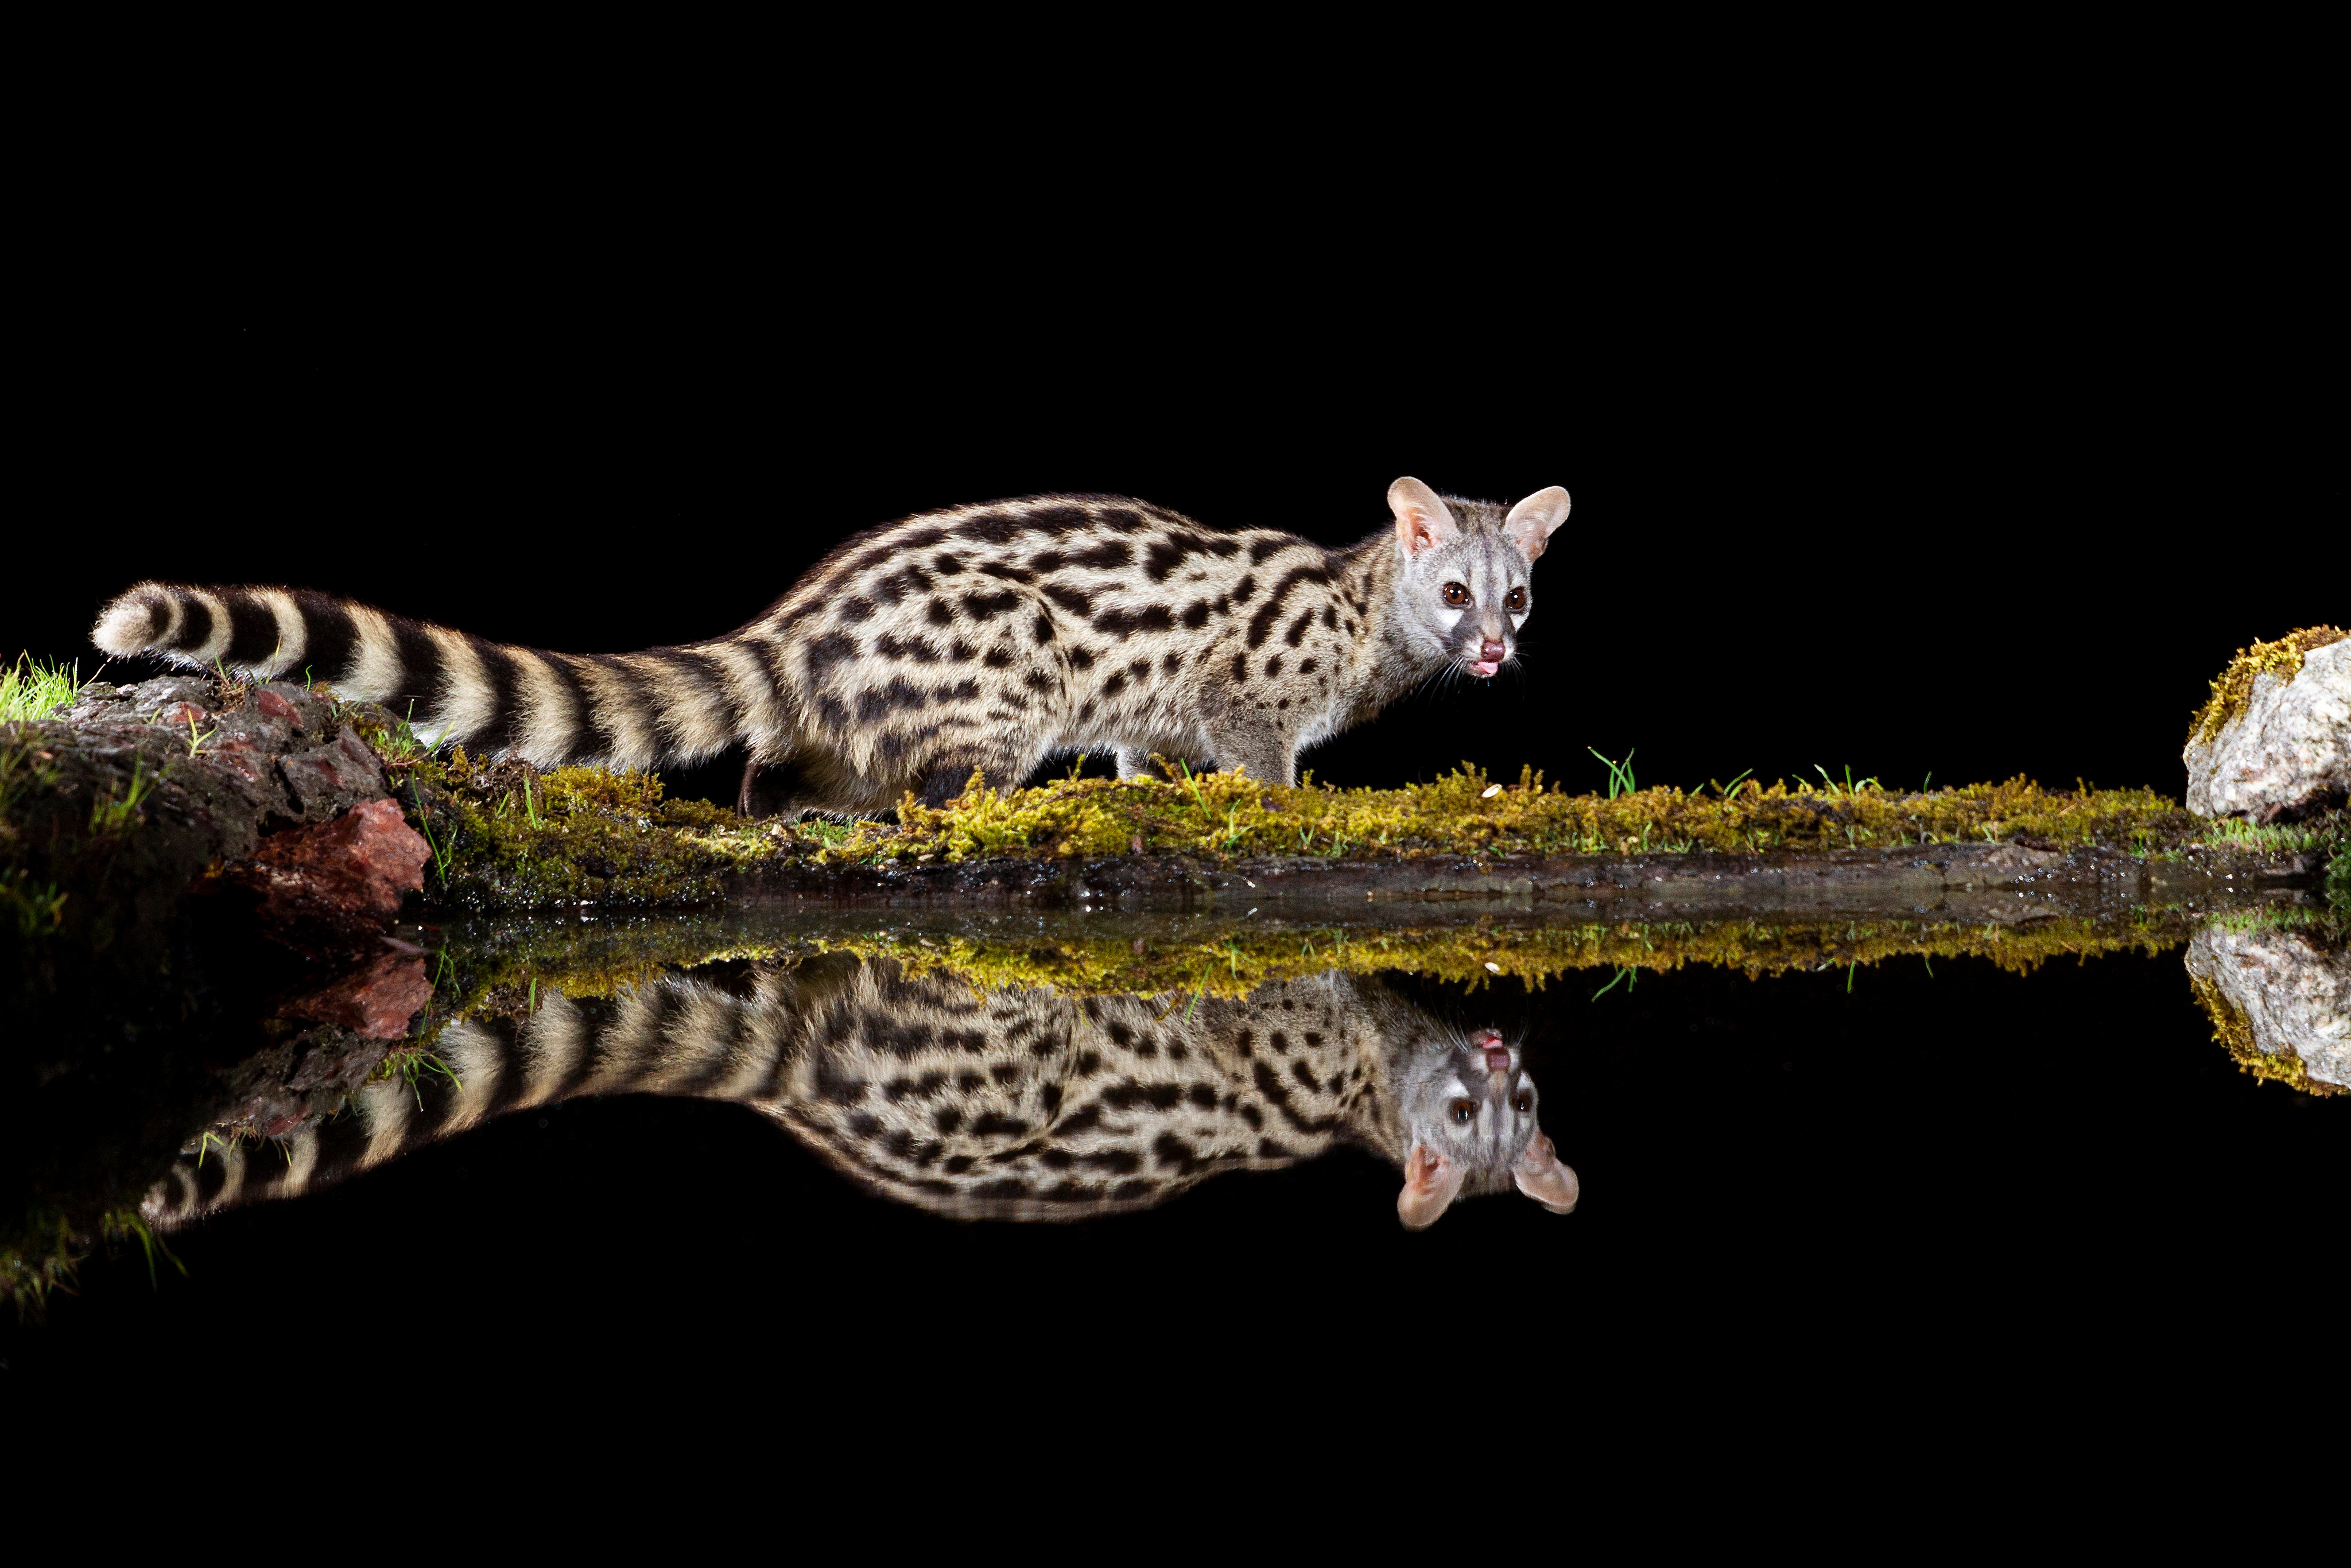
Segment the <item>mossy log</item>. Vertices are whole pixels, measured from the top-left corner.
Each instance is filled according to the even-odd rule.
[[[1390,789],[1267,787],[1238,772],[1149,779],[1071,779],[1000,793],[981,780],[942,810],[905,801],[893,821],[749,821],[705,801],[668,800],[657,776],[432,755],[391,714],[283,684],[254,687],[183,679],[86,689],[69,712],[0,735],[14,796],[0,817],[0,901],[37,965],[48,954],[105,952],[126,928],[161,928],[188,899],[244,890],[277,915],[276,936],[307,951],[366,947],[402,865],[388,843],[374,880],[280,897],[289,869],[319,875],[354,853],[290,854],[281,837],[374,800],[393,800],[413,829],[426,907],[490,913],[584,906],[610,910],[788,904],[1170,907],[1458,900],[1675,915],[1781,912],[1920,913],[1996,920],[2232,896],[2251,886],[2314,884],[2344,833],[2342,812],[2280,829],[2204,822],[2152,790],[2046,790],[2022,779],[1928,791],[1887,790],[1874,780],[1720,784],[1573,796],[1528,772],[1508,786],[1468,766],[1431,783]]]

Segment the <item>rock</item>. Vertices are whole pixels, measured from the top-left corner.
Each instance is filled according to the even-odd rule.
[[[379,758],[351,727],[344,727],[333,740],[313,748],[287,755],[278,759],[277,769],[301,821],[316,823],[334,819],[359,801],[380,800],[391,793],[390,780]]]
[[[329,823],[279,833],[264,841],[250,861],[228,873],[231,879],[260,894],[259,921],[264,933],[305,953],[329,951],[358,944],[371,945],[394,923],[404,893],[423,888],[422,867],[431,853],[425,840],[405,822],[398,806],[387,799],[360,804]]]
[[[2273,927],[2233,931],[2214,924],[2191,937],[2185,960],[2189,975],[2215,990],[2222,1006],[2215,1019],[2223,1038],[2241,1058],[2249,1049],[2273,1063],[2279,1076],[2306,1079],[2338,1088],[2351,1088],[2351,951],[2328,949],[2300,931]]]
[[[160,677],[115,690],[117,700],[140,716],[151,716],[183,702],[202,709],[210,706],[214,699],[214,686],[210,679],[183,675]]]
[[[326,737],[337,728],[332,706],[318,693],[298,684],[287,682],[270,682],[254,687],[253,705],[262,715],[277,719],[315,738]]]
[[[2246,701],[2209,740],[2191,739],[2183,754],[2189,773],[2187,809],[2204,817],[2241,816],[2264,822],[2339,803],[2351,792],[2351,639],[2306,652],[2300,671],[2282,677],[2265,669],[2253,676]]]

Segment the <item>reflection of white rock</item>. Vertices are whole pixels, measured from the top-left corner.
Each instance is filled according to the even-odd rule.
[[[2233,931],[2211,925],[2190,939],[2186,960],[2189,973],[2213,986],[2250,1029],[2252,1047],[2286,1065],[2296,1057],[2310,1080],[2351,1089],[2351,951],[2329,951],[2299,932],[2276,928]]]
[[[2249,701],[2208,744],[2190,743],[2182,755],[2189,770],[2187,808],[2203,817],[2246,815],[2263,821],[2279,810],[2299,807],[2351,785],[2351,640],[2344,640],[2305,653],[2301,670],[2286,682],[2265,671],[2254,676]]]

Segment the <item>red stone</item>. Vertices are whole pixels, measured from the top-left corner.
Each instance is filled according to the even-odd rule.
[[[332,938],[366,939],[388,929],[398,913],[403,893],[423,887],[422,869],[431,852],[424,839],[407,824],[394,801],[381,800],[359,804],[326,824],[282,832],[265,840],[251,862],[235,873],[237,880],[263,894],[258,916],[265,931],[303,950],[332,945]]]
[[[157,717],[157,723],[177,729],[183,729],[193,726],[201,727],[209,715],[206,710],[191,702],[182,701],[162,711]]]
[[[277,694],[263,688],[256,692],[255,706],[263,716],[299,727],[300,719],[299,712],[292,703]]]

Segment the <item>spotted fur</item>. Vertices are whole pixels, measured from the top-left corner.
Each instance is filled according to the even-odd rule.
[[[1349,549],[1332,550],[1270,528],[1216,533],[1165,509],[1113,497],[1047,497],[920,515],[854,538],[811,569],[777,605],[726,638],[626,654],[579,655],[509,646],[304,590],[139,584],[108,606],[92,634],[100,649],[277,677],[308,670],[342,693],[410,712],[421,737],[546,766],[580,761],[633,767],[691,763],[738,744],[747,749],[744,805],[851,813],[887,810],[910,789],[935,804],[961,792],[974,771],[1008,789],[1058,752],[1116,753],[1123,776],[1144,772],[1152,754],[1206,760],[1290,784],[1299,752],[1374,714],[1404,691],[1446,668],[1487,676],[1515,656],[1518,632],[1531,606],[1531,566],[1569,510],[1564,490],[1542,490],[1512,508],[1445,498],[1408,477],[1390,488],[1393,525]]]
[[[675,975],[608,1000],[547,998],[528,1019],[465,1019],[448,1025],[435,1047],[453,1073],[369,1085],[348,1116],[294,1134],[277,1152],[210,1149],[182,1163],[148,1199],[146,1217],[167,1228],[231,1205],[304,1192],[494,1117],[579,1095],[636,1092],[733,1100],[768,1115],[844,1174],[896,1200],[959,1218],[1058,1220],[1150,1207],[1225,1170],[1280,1168],[1344,1145],[1367,1148],[1407,1168],[1400,1211],[1413,1227],[1429,1224],[1457,1195],[1517,1185],[1555,1210],[1574,1206],[1574,1180],[1537,1125],[1536,1092],[1518,1053],[1490,1032],[1452,1032],[1372,980],[1335,974],[1265,987],[1241,1000],[1160,1001],[1136,997],[1072,998],[1044,989],[979,989],[950,976],[907,977],[895,963],[836,955],[793,967],[747,967],[722,980]]]

